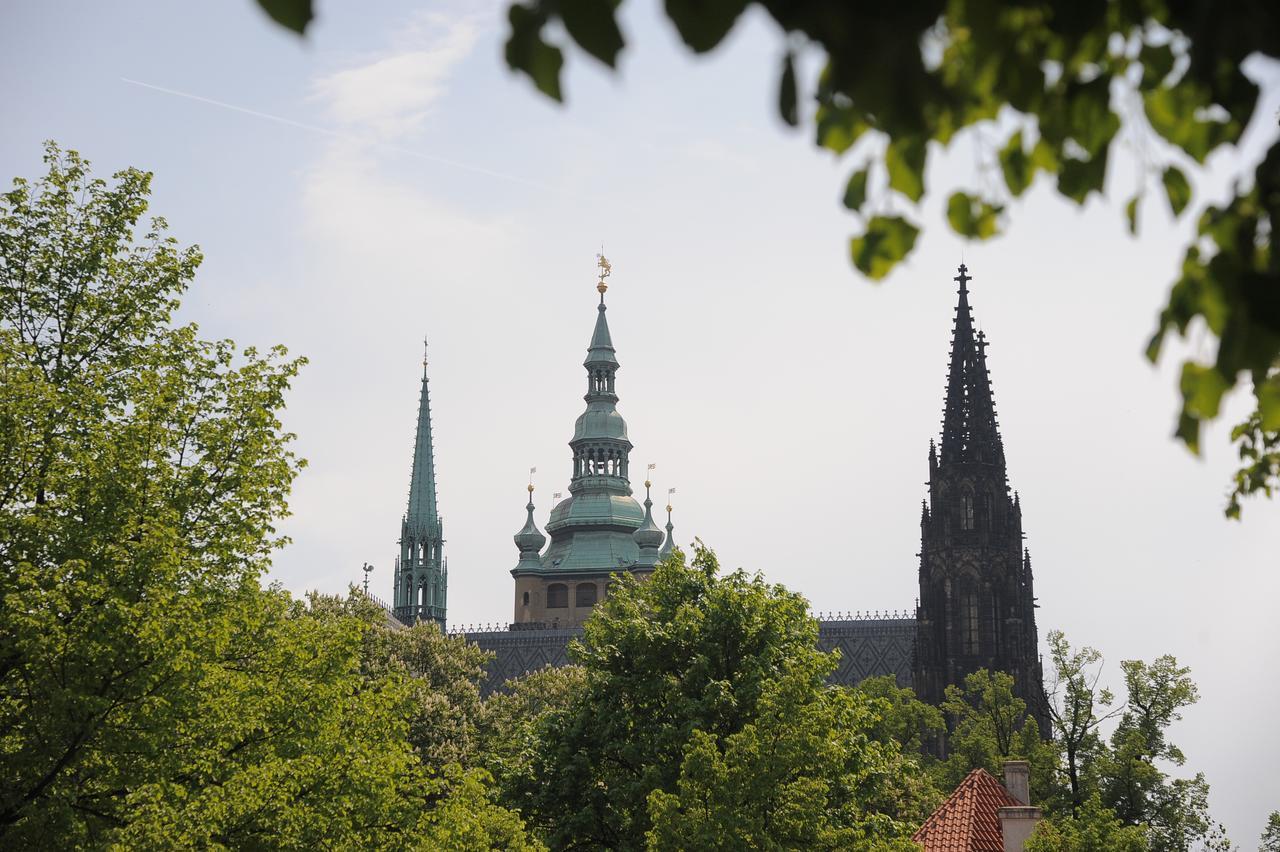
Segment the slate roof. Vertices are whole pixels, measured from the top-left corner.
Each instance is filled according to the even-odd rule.
[[[913,841],[923,846],[925,852],[1004,852],[1003,837],[998,812],[1001,807],[1018,807],[1022,804],[1010,794],[998,780],[984,769],[978,768],[970,772],[946,801],[941,804],[912,837]]]
[[[842,655],[837,669],[831,678],[832,683],[855,685],[868,677],[894,674],[900,686],[911,686],[912,656],[916,632],[916,620],[902,618],[854,619],[820,621],[818,646],[824,651],[839,650]],[[466,639],[496,655],[487,668],[487,680],[481,685],[482,693],[487,695],[509,680],[547,666],[559,666],[568,664],[567,647],[570,640],[583,634],[580,628],[562,629],[530,629],[466,632]]]

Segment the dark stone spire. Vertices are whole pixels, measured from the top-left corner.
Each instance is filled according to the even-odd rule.
[[[987,344],[983,332],[975,332],[969,299],[967,267],[962,264],[954,280],[959,284],[959,295],[953,332],[941,442],[941,458],[943,462],[974,462],[1005,467],[1004,452],[999,430],[985,354]]]
[[[959,286],[940,446],[929,449],[929,499],[921,514],[920,593],[913,685],[923,700],[939,705],[949,684],[962,684],[965,676],[981,668],[1013,675],[1016,690],[1045,732],[1047,728],[1030,566],[1023,544],[1021,503],[1008,487],[1004,450],[998,427],[985,354],[986,336],[974,330],[965,265],[954,279]]]

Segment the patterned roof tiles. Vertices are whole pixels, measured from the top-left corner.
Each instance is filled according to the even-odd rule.
[[[934,811],[912,838],[928,852],[1004,852],[1003,837],[998,812],[999,808],[1021,805],[996,778],[981,767],[970,772],[946,801]]]

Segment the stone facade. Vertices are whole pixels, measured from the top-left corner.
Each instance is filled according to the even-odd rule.
[[[869,677],[893,674],[900,686],[912,686],[912,652],[916,631],[916,620],[908,618],[852,618],[820,621],[818,646],[825,651],[839,651],[841,655],[839,666],[830,678],[834,684],[854,685]],[[496,655],[487,667],[487,676],[481,690],[486,695],[501,688],[510,680],[549,666],[569,664],[568,643],[583,634],[581,629],[517,629],[514,624],[509,630],[464,632],[467,640]]]

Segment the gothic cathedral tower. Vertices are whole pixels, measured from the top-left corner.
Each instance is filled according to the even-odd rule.
[[[929,453],[929,502],[922,508],[918,620],[913,677],[916,694],[933,705],[941,704],[948,684],[962,684],[965,676],[981,668],[1009,673],[1015,679],[1015,690],[1045,732],[1047,727],[1035,615],[1036,608],[1029,552],[1024,549],[1020,500],[1016,494],[1011,495],[985,354],[987,344],[982,331],[975,334],[968,296],[966,267],[962,264],[954,280],[959,283],[940,449],[931,442]]]
[[[426,357],[424,352],[420,397],[407,509],[402,521],[399,558],[395,568],[394,613],[401,622],[412,626],[417,620],[434,621],[443,629],[446,625],[447,563],[443,557],[443,526],[438,512]]]

